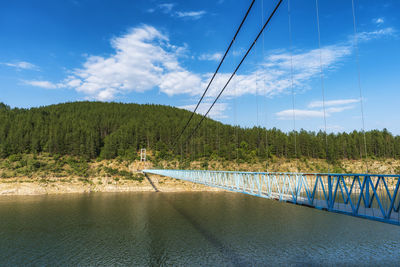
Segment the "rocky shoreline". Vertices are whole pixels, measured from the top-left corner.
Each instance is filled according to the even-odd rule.
[[[117,181],[106,177],[102,177],[85,182],[78,179],[67,180],[49,179],[44,180],[18,179],[11,178],[0,182],[0,196],[23,195],[39,195],[56,194],[79,193],[102,192],[179,192],[202,191],[221,191],[223,189],[213,188],[198,184],[152,175],[140,182],[127,180]]]
[[[143,162],[135,161],[131,162],[119,160],[101,160],[85,161],[81,159],[67,156],[58,158],[45,154],[40,155],[25,155],[0,160],[0,196],[21,195],[36,195],[97,192],[170,192],[203,191],[219,191],[223,190],[170,178],[153,175],[144,176],[141,170],[155,168],[151,162]],[[301,170],[306,173],[330,172],[341,173],[364,173],[366,162],[359,160],[346,160],[330,166],[326,161],[319,159],[295,159],[273,158],[268,163],[268,172],[297,172]],[[228,170],[255,171],[266,170],[266,162],[257,162],[252,164],[244,163],[236,165],[232,162],[209,161],[209,170]],[[387,159],[385,160],[371,160],[367,162],[370,173],[377,173],[396,174],[400,173],[400,159]],[[179,168],[179,164],[175,161],[170,162],[164,161],[156,168],[170,168],[175,169]],[[192,162],[188,169],[202,169],[201,162]]]

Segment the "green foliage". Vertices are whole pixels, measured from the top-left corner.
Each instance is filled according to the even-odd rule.
[[[115,181],[119,181],[120,179],[129,180],[135,180],[141,182],[144,178],[142,174],[136,174],[136,175],[130,172],[124,170],[120,170],[108,167],[104,167],[103,169],[106,174],[111,176],[113,177]]]
[[[208,170],[209,164],[210,163],[206,160],[204,160],[201,164],[201,168],[207,170]]]
[[[396,166],[398,167],[395,167],[394,173],[399,174],[400,174],[400,166]]]
[[[69,173],[80,177],[85,177],[86,179],[89,175],[88,170],[89,172],[89,166],[88,162],[82,159],[78,159],[70,157],[69,157],[65,160],[67,161],[58,161],[58,164],[56,164],[56,169],[55,169],[57,172],[57,165],[59,166],[61,165],[68,164],[71,169],[69,172]]]
[[[112,168],[108,167],[104,167],[104,169],[105,173],[111,176],[114,176],[119,175],[119,170],[117,169]]]
[[[22,158],[23,157],[19,154],[13,154],[9,156],[8,159],[10,162],[17,162],[21,160]]]
[[[184,170],[182,169],[188,169],[190,167],[190,163],[189,160],[182,160],[184,161],[179,161],[178,169]]]
[[[49,167],[48,171],[60,172],[64,156],[69,155],[84,159],[106,159],[117,158],[121,160],[138,160],[138,150],[144,147],[153,152],[151,159],[155,162],[180,158],[199,160],[210,157],[215,160],[237,160],[243,162],[252,163],[274,157],[299,158],[322,158],[333,164],[342,159],[359,159],[367,155],[372,158],[400,158],[400,136],[394,136],[385,129],[365,132],[367,151],[364,151],[364,134],[357,131],[325,135],[322,131],[316,132],[301,130],[297,132],[285,133],[275,128],[267,130],[261,127],[243,128],[226,125],[207,118],[187,144],[180,143],[173,148],[177,137],[191,114],[189,111],[167,106],[93,102],[74,102],[29,109],[13,109],[0,102],[0,158],[8,158],[11,164],[18,162],[18,168],[36,169],[45,167],[39,162],[23,162],[23,155],[29,153],[36,155],[45,152],[55,156],[55,161],[60,163],[54,170]],[[71,172],[84,177],[89,172],[86,161],[66,162],[71,165]],[[182,137],[181,141],[185,140],[195,125],[193,122]],[[193,121],[200,121],[200,116],[196,114]]]
[[[78,180],[84,183],[90,184],[93,185],[94,184],[93,181],[87,178],[80,178],[82,177],[78,178]]]
[[[0,112],[4,110],[5,111],[9,111],[10,110],[10,106],[7,105],[1,102],[0,103]]]

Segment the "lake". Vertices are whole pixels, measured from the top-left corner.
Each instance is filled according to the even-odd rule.
[[[101,193],[34,196],[20,196],[0,197],[0,266],[31,265],[107,265],[168,266],[250,266],[295,265],[398,265],[400,261],[400,227],[386,224],[250,196],[238,193],[222,192],[204,192],[160,193]]]

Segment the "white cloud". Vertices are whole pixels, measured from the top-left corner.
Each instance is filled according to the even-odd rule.
[[[385,37],[391,37],[396,36],[397,31],[393,28],[392,27],[388,27],[388,28],[381,29],[373,31],[367,32],[362,32],[358,33],[358,40],[362,42],[371,41],[369,40],[377,39]]]
[[[147,12],[149,13],[153,13],[157,11],[158,10],[165,14],[169,14],[172,17],[183,18],[187,18],[195,20],[199,19],[204,15],[206,14],[206,11],[202,10],[198,11],[177,11],[173,12],[173,10],[176,5],[175,3],[162,3],[164,4],[160,4],[153,8],[148,9]]]
[[[300,119],[317,118],[322,118],[324,115],[323,111],[317,110],[305,110],[295,109],[294,111],[296,119]],[[291,119],[293,119],[293,109],[288,109],[290,110],[284,110],[276,113],[276,114],[278,117],[278,119],[286,120]]]
[[[79,87],[82,83],[82,81],[74,76],[69,76],[65,81],[64,86],[65,84],[65,87],[75,88]]]
[[[115,50],[115,53],[107,57],[95,56],[89,56],[81,69],[75,69],[72,74],[64,80],[63,84],[89,96],[89,98],[101,100],[113,100],[117,95],[129,92],[144,92],[158,86],[162,92],[169,94],[176,91],[180,93],[189,93],[193,86],[199,86],[200,78],[184,69],[179,65],[178,58],[182,53],[183,48],[175,46],[170,44],[167,36],[150,26],[144,25],[133,29],[126,34],[111,41],[112,46]]]
[[[206,12],[202,10],[200,11],[194,11],[182,12],[180,11],[176,12],[176,16],[180,18],[188,18],[196,20],[201,18],[202,16],[206,14]]]
[[[115,89],[111,88],[108,88],[101,91],[97,94],[96,99],[102,101],[108,101],[112,99],[114,99],[116,93]]]
[[[28,70],[39,70],[39,67],[31,63],[24,61],[20,61],[18,62],[12,62],[0,63],[2,64],[11,67],[13,67],[19,70],[23,69]]]
[[[343,111],[355,108],[355,106],[353,105],[347,105],[349,106],[333,107],[327,108],[325,109],[326,111],[326,115],[327,113],[329,117],[330,115],[330,114],[334,113],[338,113]]]
[[[30,81],[25,81],[23,82],[27,85],[36,86],[34,87],[39,87],[47,89],[55,89],[60,87],[60,85],[55,84],[49,81],[39,80],[34,80]]]
[[[296,120],[299,119],[324,118],[323,103],[322,101],[313,101],[307,105],[307,109],[295,109],[294,111]],[[359,102],[359,99],[342,99],[338,100],[331,100],[325,101],[325,116],[328,117],[335,113],[339,113],[343,111],[355,108],[354,104]],[[293,109],[284,110],[276,113],[277,119],[285,120],[289,120],[293,119]]]
[[[359,101],[359,99],[342,99],[338,100],[335,100],[325,101],[325,107],[338,106],[346,105],[351,104],[358,103]],[[323,101],[314,101],[308,104],[308,108],[322,108],[324,104]]]
[[[221,59],[223,55],[223,54],[219,52],[215,52],[217,53],[205,54],[200,55],[198,59],[200,60],[207,61],[217,61],[221,60]]]
[[[346,129],[342,126],[338,125],[331,125],[329,123],[326,127],[328,131],[329,130],[333,132],[340,132],[345,130]],[[326,126],[322,125],[324,126],[322,126],[318,127],[322,129]]]
[[[162,80],[159,84],[160,91],[165,93],[170,96],[177,94],[192,94],[198,91],[202,86],[201,82],[201,78],[197,75],[185,70],[171,72],[163,76]]]
[[[378,25],[380,25],[384,23],[384,18],[380,17],[381,18],[376,18],[372,20],[373,22],[374,23]]]
[[[170,12],[175,5],[174,3],[164,3],[166,4],[161,4],[157,6],[166,12]]]
[[[147,12],[149,13],[153,13],[158,10],[160,10],[162,13],[167,14],[171,13],[172,10],[175,5],[175,3],[162,3],[164,4],[160,4],[153,8],[148,9]]]
[[[291,86],[291,65],[293,65],[293,84],[295,91],[301,91],[309,89],[308,86],[310,80],[319,77],[321,64],[320,59],[320,54],[322,59],[322,66],[324,70],[324,74],[328,75],[330,71],[337,69],[340,62],[353,53],[353,46],[351,40],[347,42],[326,46],[319,49],[314,49],[306,51],[296,51],[291,55],[287,50],[282,50],[275,52],[271,52],[264,60],[260,67],[249,73],[235,76],[231,83],[224,93],[223,97],[237,97],[246,94],[259,94],[267,96],[273,96],[278,94],[290,92]],[[368,41],[389,36],[394,36],[396,32],[392,27],[380,30],[360,33],[361,41]],[[231,74],[221,73],[216,78],[210,90],[209,96],[216,96]],[[208,81],[212,74],[204,75],[204,80]],[[203,83],[204,89],[207,83]],[[332,103],[336,105],[341,103]]]
[[[263,62],[263,63],[254,70],[246,74],[240,74],[235,76],[222,96],[228,98],[241,96],[245,94],[258,94],[266,96],[272,96],[283,93],[289,92],[291,87],[291,56],[287,51],[283,51],[271,53]],[[300,91],[308,88],[308,81],[320,75],[320,53],[319,49],[314,49],[306,52],[301,51],[293,54],[292,58],[293,70],[293,84],[297,91]],[[322,63],[324,70],[334,70],[337,64],[345,57],[351,54],[351,47],[344,45],[332,45],[321,48],[322,58]],[[208,97],[216,96],[223,87],[231,74],[229,73],[219,73],[216,77],[208,93]],[[211,77],[212,73],[203,75],[203,83],[197,94],[201,94]]]
[[[216,103],[213,107],[208,115],[208,117],[210,117],[214,119],[219,119],[226,118],[228,117],[225,112],[228,108],[228,104],[226,103]],[[203,115],[207,112],[212,103],[213,102],[204,102],[199,106],[196,112],[197,113]],[[196,104],[192,105],[180,106],[179,108],[185,109],[191,111],[195,110]]]
[[[162,10],[163,13],[170,13],[175,5],[175,3],[163,3],[165,4],[160,4],[159,3],[158,8]]]
[[[88,99],[112,100],[121,95],[131,92],[143,92],[157,88],[162,92],[170,96],[185,94],[192,96],[198,96],[202,94],[213,73],[200,74],[192,72],[182,66],[180,62],[182,57],[186,56],[187,46],[175,46],[169,42],[168,36],[149,25],[143,25],[132,29],[125,34],[111,40],[111,45],[115,52],[107,56],[88,55],[82,67],[71,71],[70,75],[60,83],[55,84],[44,81],[31,81],[31,85],[40,86],[46,88],[54,88],[69,87],[86,95]],[[309,80],[319,77],[320,73],[320,52],[322,56],[322,65],[326,75],[337,68],[339,63],[353,52],[351,42],[347,42],[328,46],[318,49],[293,51],[292,59],[289,51],[283,50],[270,52],[256,68],[243,74],[236,75],[222,96],[222,98],[238,97],[247,94],[255,94],[270,96],[290,92],[291,84],[291,58],[293,66],[293,84],[296,92],[309,89]],[[216,77],[206,97],[215,97],[223,87],[232,73],[219,73]],[[394,30],[383,29],[379,31],[361,33],[367,39],[378,38],[394,32]],[[208,55],[210,59],[219,57],[218,53]],[[311,108],[316,108],[317,103],[310,103]],[[334,100],[338,101],[349,101],[347,100]],[[207,55],[203,55],[204,60]],[[331,102],[335,105],[339,104]]]
[[[246,50],[243,48],[236,48],[238,49],[233,49],[232,51],[232,55],[236,57],[242,56],[241,57],[245,54]]]
[[[201,77],[181,67],[178,60],[185,52],[186,46],[180,47],[170,44],[167,36],[153,27],[145,25],[131,29],[127,34],[110,40],[115,52],[108,56],[87,56],[86,62],[84,62],[82,68],[73,70],[69,76],[60,83],[56,84],[46,81],[26,81],[27,84],[44,88],[58,88],[65,87],[72,88],[79,92],[85,94],[87,99],[93,99],[105,101],[113,100],[119,95],[131,92],[143,92],[158,87],[160,91],[169,95],[180,94],[196,94],[202,84]]]

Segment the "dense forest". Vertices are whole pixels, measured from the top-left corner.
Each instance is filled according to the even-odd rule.
[[[330,160],[345,159],[359,159],[366,154],[370,157],[383,158],[400,158],[400,136],[394,136],[385,129],[366,132],[367,154],[364,150],[363,132],[354,131],[349,133],[328,134],[327,139],[323,132],[301,131],[285,133],[276,128],[268,129],[258,127],[244,128],[228,125],[209,119],[205,120],[194,136],[189,142],[183,143],[187,135],[200,119],[201,115],[195,115],[191,125],[175,147],[172,146],[191,113],[188,111],[168,106],[94,102],[75,102],[28,109],[11,108],[0,102],[0,157],[4,158],[14,154],[46,152],[59,155],[77,155],[88,159],[99,158],[136,158],[139,148],[146,148],[153,152],[154,159],[184,158],[189,159],[209,158],[231,160],[238,159],[244,161],[263,159],[273,156],[292,158],[296,157],[321,158]]]

